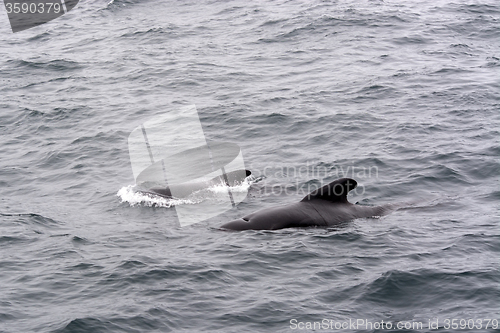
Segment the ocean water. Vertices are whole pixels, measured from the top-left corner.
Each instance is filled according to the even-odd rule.
[[[0,20],[0,332],[306,332],[313,331],[424,332],[497,332],[500,318],[500,112],[500,4],[496,1],[366,1],[231,1],[85,0],[64,16],[39,27],[13,34],[2,4]],[[239,144],[247,168],[254,173],[246,199],[233,209],[201,223],[180,228],[174,205],[130,198],[123,194],[135,184],[126,139],[139,124],[186,105],[196,105],[206,139]],[[232,232],[219,230],[219,225],[262,208],[299,201],[310,189],[342,177],[355,178],[360,186],[348,200],[369,206],[399,201],[417,203],[381,218],[359,219],[328,228]]]

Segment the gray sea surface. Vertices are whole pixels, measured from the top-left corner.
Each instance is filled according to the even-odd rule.
[[[13,34],[3,4],[0,8],[0,332],[307,332],[312,331],[425,332],[497,332],[500,315],[500,3],[496,1],[396,1],[392,0],[330,1],[231,1],[87,0],[57,20]],[[206,139],[239,144],[247,168],[254,173],[245,201],[219,216],[180,228],[174,205],[196,205],[192,203],[159,204],[145,200],[137,202],[123,194],[134,186],[127,137],[142,123],[186,105],[196,105]],[[383,217],[356,219],[334,227],[234,232],[220,230],[218,226],[262,208],[299,201],[309,190],[342,177],[355,178],[360,187],[348,200],[363,205],[409,202],[417,203]]]

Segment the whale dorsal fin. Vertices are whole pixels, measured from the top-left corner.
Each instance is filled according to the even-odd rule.
[[[348,192],[357,187],[357,183],[355,180],[348,178],[341,178],[330,183],[310,193],[300,201],[303,202],[310,201],[319,199],[328,201],[332,202],[343,203],[347,203],[347,196]]]

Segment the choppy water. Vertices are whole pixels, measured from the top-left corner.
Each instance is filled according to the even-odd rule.
[[[500,203],[499,24],[500,5],[495,1],[255,1],[184,1],[92,0],[82,2],[65,16],[44,25],[13,35],[5,14],[0,14],[0,332],[278,332],[301,331],[298,326],[327,319],[340,323],[361,319],[374,323],[421,322],[425,332],[429,320],[439,320],[440,331],[457,331],[446,326],[446,319],[474,319],[474,331],[496,331],[486,319],[499,320]],[[145,121],[184,104],[196,104],[207,139],[237,143],[241,147],[247,167],[257,175],[244,202],[219,217],[181,229],[172,208],[122,202],[117,192],[134,184],[126,140],[131,131]],[[361,190],[349,200],[369,205],[417,200],[422,204],[378,219],[358,219],[333,228],[290,229],[277,231],[225,232],[217,229],[223,223],[264,207],[298,201],[307,189],[344,176],[356,178]],[[391,331],[385,328],[368,327],[367,331]],[[321,331],[340,331],[333,326]]]

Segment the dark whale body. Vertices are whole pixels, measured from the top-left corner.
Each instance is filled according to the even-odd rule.
[[[381,216],[388,213],[396,207],[393,205],[388,205],[372,207],[368,206],[354,205],[347,201],[347,193],[358,186],[355,180],[347,178],[341,178],[310,193],[299,202],[287,205],[263,209],[243,217],[243,218],[224,224],[221,228],[233,230],[273,230],[285,228],[321,226],[326,227],[338,224],[338,223],[358,218]]]

